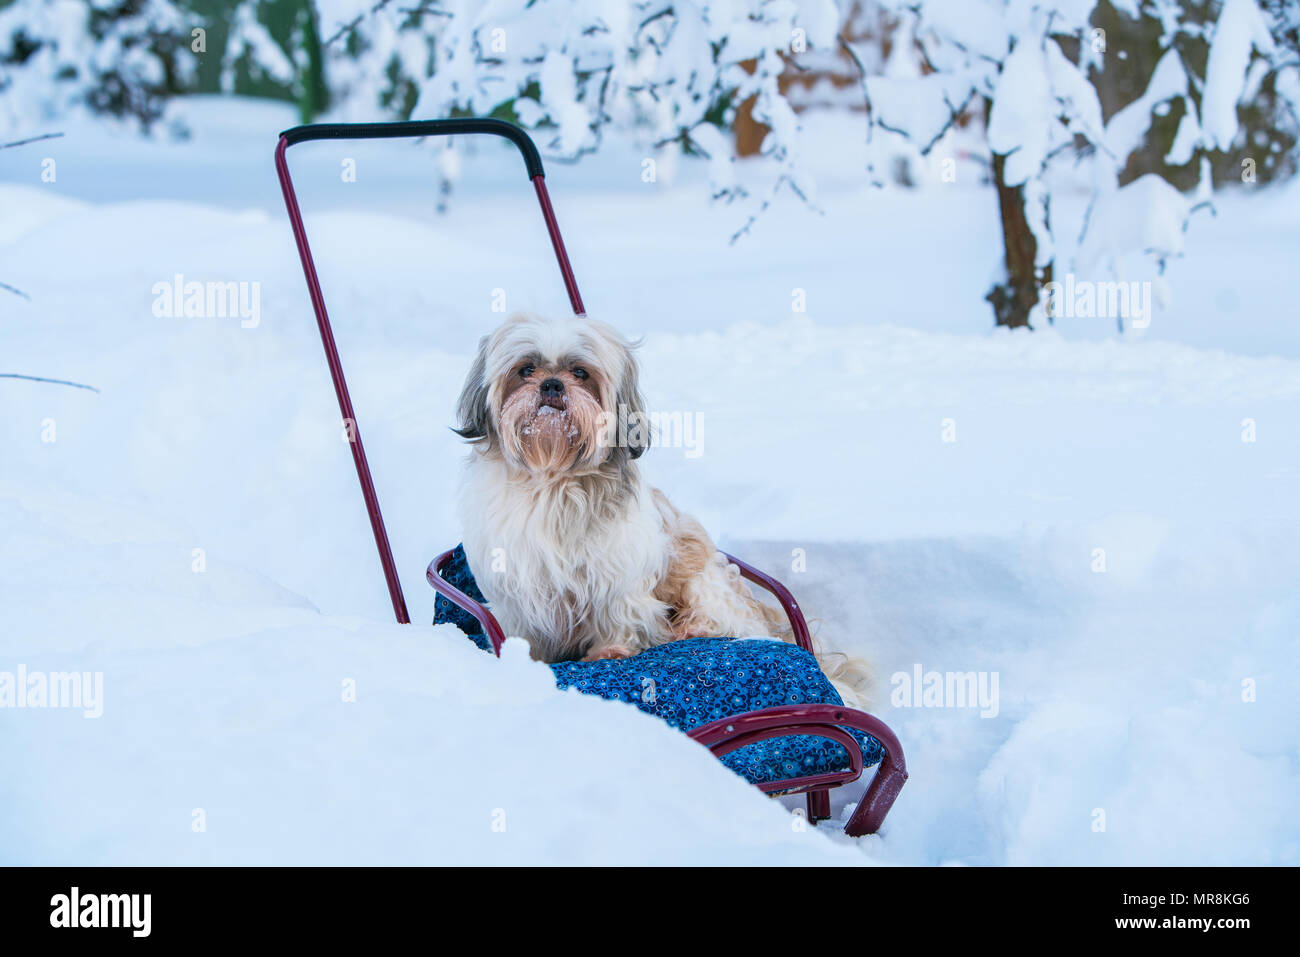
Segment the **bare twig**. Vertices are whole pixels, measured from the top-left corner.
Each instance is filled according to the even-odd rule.
[[[867,75],[865,65],[841,32],[836,38],[843,52],[847,54],[856,68],[858,76],[858,84],[863,96],[865,111],[870,119],[872,112],[872,104],[867,82]],[[870,139],[870,120],[868,126],[868,142]]]
[[[0,149],[6,149],[25,145],[36,142],[62,137],[64,135],[61,131],[54,133],[49,133],[3,144],[0,144]]]
[[[872,185],[878,188],[883,187],[884,183],[876,171],[871,149],[874,136],[875,118],[874,108],[869,89],[866,69],[861,59],[841,31],[837,37],[840,47],[849,57],[855,66],[858,74],[858,85],[862,93],[866,120],[867,171],[871,178]]]
[[[676,14],[673,7],[670,3],[669,5],[655,13],[650,15],[643,20],[638,27],[638,33],[646,28],[651,23],[665,16],[672,16]]]
[[[6,283],[0,282],[0,288],[16,295],[25,300],[30,301],[30,297],[24,292]]]
[[[729,245],[735,245],[738,240],[749,233],[754,225],[768,209],[784,183],[810,210],[824,216],[824,211],[812,203],[807,196],[797,185],[791,175],[787,172],[779,176],[757,210],[751,214],[741,228],[732,235],[729,241]]]
[[[91,391],[97,394],[101,391],[96,387],[80,383],[65,380],[11,373],[0,373],[0,378],[7,378],[62,385]]]
[[[361,22],[390,4],[393,0],[379,0],[367,11],[362,12],[350,21],[339,27],[337,31],[328,39],[324,42],[323,46],[329,46],[356,28]]]

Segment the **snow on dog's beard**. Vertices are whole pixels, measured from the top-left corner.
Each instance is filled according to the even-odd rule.
[[[576,465],[596,465],[600,451],[602,410],[595,396],[584,388],[569,386],[555,405],[546,403],[538,387],[515,388],[503,405],[498,426],[502,450],[506,457],[533,473],[547,474],[571,470]]]

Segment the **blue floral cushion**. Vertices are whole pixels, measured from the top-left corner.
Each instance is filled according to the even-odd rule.
[[[806,703],[843,703],[811,654],[794,644],[772,639],[712,637],[688,639],[654,647],[632,658],[552,664],[558,686],[613,700],[623,700],[685,732],[720,718],[776,706]],[[842,745],[817,735],[800,735],[766,740],[731,752],[719,760],[753,784],[846,770],[851,765]],[[453,623],[485,650],[491,647],[477,620],[440,595],[436,599],[434,624]],[[458,545],[442,577],[478,602],[485,602],[468,566],[463,549]],[[846,729],[861,745],[865,767],[880,762],[884,749],[874,737],[853,729]]]

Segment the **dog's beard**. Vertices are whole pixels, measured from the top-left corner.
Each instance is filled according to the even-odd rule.
[[[552,473],[569,470],[580,465],[597,466],[602,449],[599,442],[601,409],[594,397],[584,389],[568,389],[559,408],[541,403],[536,388],[526,387],[515,390],[502,408],[499,431],[505,456],[533,473]]]

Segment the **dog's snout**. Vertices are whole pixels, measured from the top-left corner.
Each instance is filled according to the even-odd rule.
[[[558,378],[551,377],[543,381],[540,386],[540,391],[543,396],[558,396],[563,394],[565,390],[564,383]]]

